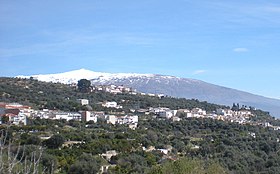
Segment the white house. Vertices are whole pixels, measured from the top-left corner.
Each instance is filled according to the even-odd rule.
[[[103,157],[108,161],[110,161],[113,156],[117,156],[119,154],[115,151],[117,150],[111,150],[109,151],[105,151],[107,152],[100,155]]]
[[[216,113],[217,115],[230,116],[234,115],[233,114],[233,111],[229,109],[220,109],[222,108],[218,109],[217,108]]]
[[[88,105],[89,104],[89,100],[85,99],[78,99],[77,101],[82,105]]]
[[[169,119],[175,116],[176,116],[177,112],[177,110],[163,110],[165,111],[161,111],[158,113],[159,117]]]
[[[122,93],[122,91],[118,89],[111,89],[110,92],[111,93],[115,94]]]
[[[27,118],[30,114],[29,112],[23,109],[5,109],[1,112],[0,116],[2,115],[3,117],[7,117],[9,122],[10,123],[16,125],[26,125],[27,123]]]
[[[157,94],[157,97],[162,98],[166,97],[165,96],[164,94]]]
[[[137,115],[131,116],[125,115],[127,116],[120,116],[110,115],[108,116],[107,117],[107,123],[110,123],[114,125],[117,124],[128,124],[130,128],[135,129],[137,127],[138,121],[138,117]]]
[[[159,107],[157,108],[149,108],[150,112],[154,112],[153,113],[158,115],[160,112],[168,111],[171,109],[163,107]]]
[[[65,119],[66,121],[73,120],[81,121],[81,115],[80,113],[70,112],[55,112],[54,115],[53,119]]]
[[[103,108],[104,107],[111,108],[117,108],[118,109],[123,107],[119,105],[118,106],[117,102],[111,101],[113,102],[106,102],[102,103]]]
[[[33,117],[38,117],[42,119],[47,119],[51,118],[52,114],[51,112],[53,112],[47,109],[44,109],[39,111],[38,110],[33,113]]]
[[[156,96],[156,94],[148,93],[147,95],[152,97]]]
[[[184,116],[188,118],[193,117],[193,116],[190,110],[186,109],[180,109],[179,108],[178,113],[182,113]]]
[[[124,91],[122,92],[131,92],[132,90],[132,89],[128,87],[124,87],[122,90]]]
[[[156,149],[165,155],[169,154],[168,153],[168,150],[166,149]]]
[[[138,116],[137,115],[133,116],[129,116],[125,115],[127,116],[121,116],[117,117],[117,123],[120,124],[131,124],[138,123]]]
[[[251,114],[252,116],[251,111],[245,110],[241,110],[239,111],[238,112],[237,110],[236,115],[243,116],[251,116]]]
[[[193,117],[202,117],[206,116],[206,111],[201,109],[202,108],[193,108],[191,112]]]
[[[93,121],[95,124],[97,122],[97,118],[98,114],[97,116],[94,112],[87,111],[83,111],[82,113],[81,111],[81,116],[83,121],[88,122],[89,121]]]
[[[137,95],[137,92],[129,92],[129,94],[133,95]]]
[[[181,121],[181,119],[179,117],[175,116],[173,117],[172,118],[173,123],[174,122]]]
[[[27,125],[27,117],[24,113],[20,112],[19,113],[18,115],[11,115],[9,116],[9,120],[12,124],[17,125],[24,124],[22,125]]]
[[[108,116],[107,117],[107,123],[111,123],[111,124],[115,125],[117,121],[117,117],[114,115],[110,115]]]

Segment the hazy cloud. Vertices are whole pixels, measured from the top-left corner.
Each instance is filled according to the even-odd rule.
[[[14,47],[0,48],[0,57],[9,57],[27,55],[38,54],[43,53],[43,54],[56,52],[54,53],[57,54],[61,52],[62,49],[64,53],[74,50],[79,50],[82,46],[93,46],[98,44],[102,44],[109,43],[107,44],[126,45],[150,46],[156,43],[157,40],[153,34],[146,34],[144,35],[140,33],[116,33],[112,32],[104,33],[93,33],[87,30],[67,31],[53,31],[43,30],[37,34],[39,38],[39,36],[45,38],[49,42],[44,42],[32,44],[18,45],[20,46]]]
[[[239,1],[230,1],[232,2],[224,1],[211,1],[206,3],[210,9],[215,10],[217,14],[220,14],[221,18],[219,18],[225,21],[229,21],[232,27],[232,24],[236,24],[237,26],[241,24],[244,26],[255,26],[272,25],[279,24],[280,10],[280,6],[279,4],[266,2],[260,3],[249,2]]]
[[[206,70],[197,70],[192,73],[194,75],[201,74],[206,72]]]
[[[246,48],[234,48],[233,51],[236,52],[247,52],[250,51]]]
[[[267,6],[263,8],[266,12],[275,13],[280,13],[280,6]]]

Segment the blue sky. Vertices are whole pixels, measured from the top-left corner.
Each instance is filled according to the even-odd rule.
[[[1,67],[0,76],[7,76],[41,74],[63,72],[83,68],[95,71],[108,72],[126,72],[163,74],[198,79],[224,86],[238,89],[274,98],[280,98],[280,72],[279,68],[280,62],[280,2],[275,0],[256,0],[252,1],[246,0],[177,0],[171,1],[149,0],[134,1],[128,0],[111,1],[107,0],[85,0],[81,1],[65,0],[53,1],[28,0],[24,1],[16,0],[0,0],[0,61]]]

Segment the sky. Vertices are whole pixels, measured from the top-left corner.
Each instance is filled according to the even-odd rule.
[[[175,0],[171,1],[163,0],[143,0],[139,1],[123,0],[84,0],[80,1],[68,0],[50,0],[46,1],[40,0],[0,0],[0,76],[7,76],[43,74],[65,72],[83,68],[100,72],[125,72],[163,74],[202,80],[211,83],[274,98],[280,98],[280,0],[275,0]]]

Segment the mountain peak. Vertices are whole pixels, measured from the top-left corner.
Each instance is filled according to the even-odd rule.
[[[172,76],[149,74],[125,73],[110,73],[96,72],[82,68],[82,69],[75,70],[63,73],[54,74],[38,75],[32,75],[33,78],[40,81],[53,82],[58,82],[68,84],[77,83],[81,79],[86,79],[91,80],[92,85],[108,85],[112,84],[117,85],[124,85],[135,89],[141,92],[150,93],[160,93],[176,97],[193,98],[198,99],[202,101],[206,101],[219,104],[231,105],[233,103],[237,103],[249,106],[253,106],[259,108],[270,111],[274,115],[280,116],[280,100],[272,99],[236,90],[215,85],[198,80],[185,78],[180,78]],[[23,78],[29,78],[32,76],[17,76]]]
[[[152,74],[148,74],[128,73],[110,73],[96,72],[82,68],[80,69],[66,72],[62,73],[52,74],[43,74],[27,76],[23,76],[21,75],[15,77],[22,78],[28,78],[32,77],[40,81],[51,82],[58,82],[67,84],[76,83],[77,83],[78,80],[83,79],[93,80],[96,79],[106,81],[113,79],[119,79],[135,77],[151,77],[156,76]]]

